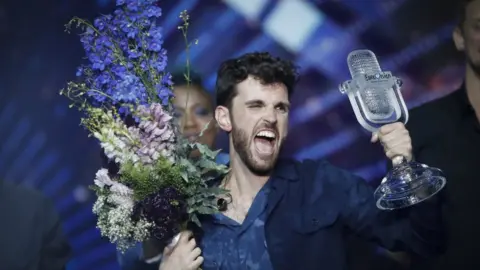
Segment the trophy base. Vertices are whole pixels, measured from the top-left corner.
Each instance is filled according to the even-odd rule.
[[[405,208],[421,202],[433,196],[441,190],[446,185],[446,179],[441,170],[434,168],[415,162],[410,162],[408,163],[403,163],[395,167],[385,176],[380,185],[375,191],[374,195],[377,207],[382,210],[391,210]]]

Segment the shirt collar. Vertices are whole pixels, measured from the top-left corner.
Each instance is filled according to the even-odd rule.
[[[276,178],[292,181],[298,181],[299,177],[295,166],[295,162],[291,159],[279,159],[277,162],[272,175]]]
[[[281,159],[278,159],[271,176],[271,179],[276,178],[274,179],[279,179],[291,181],[296,181],[299,179],[295,165],[294,167],[295,162],[291,159],[279,158]],[[230,162],[229,162],[225,165],[228,167],[230,166]],[[214,181],[218,183],[221,179],[220,177],[219,181]]]

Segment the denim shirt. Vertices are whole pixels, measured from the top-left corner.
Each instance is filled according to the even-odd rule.
[[[267,183],[256,196],[243,223],[241,224],[221,214],[217,214],[210,217],[202,219],[202,228],[204,232],[200,246],[203,252],[204,262],[202,269],[206,270],[227,269],[254,269],[268,270],[272,269],[266,246],[264,227],[265,217],[266,219],[265,211],[267,204],[268,194],[270,189]],[[142,244],[138,244],[124,253],[117,253],[118,261],[122,270],[145,270],[158,268],[158,263],[148,264],[144,262]],[[228,163],[228,155],[220,154],[217,158],[217,163]],[[225,239],[230,239],[230,241],[225,241]]]
[[[254,270],[273,270],[267,250],[264,225],[265,223],[268,195],[270,191],[270,186],[268,182],[256,196],[243,223],[241,224],[222,214],[215,214],[210,218],[202,220],[202,225],[204,233],[200,246],[203,252],[204,262],[202,269],[209,270],[245,269]]]
[[[203,238],[200,243],[205,261],[202,268],[206,270],[221,269],[264,269],[289,270],[293,269],[312,270],[324,269],[335,270],[346,269],[345,235],[355,234],[368,241],[374,242],[391,251],[406,251],[425,258],[435,256],[445,250],[445,238],[441,204],[436,196],[424,202],[406,209],[391,211],[381,211],[376,206],[372,190],[362,179],[344,170],[335,167],[324,160],[299,162],[294,160],[278,160],[269,182],[256,197],[244,223],[240,225],[221,215],[204,217],[201,221],[204,227]],[[158,265],[152,268],[122,268],[125,269],[158,269]]]

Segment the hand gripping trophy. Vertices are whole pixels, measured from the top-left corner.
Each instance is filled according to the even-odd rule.
[[[374,53],[369,50],[355,50],[348,55],[347,60],[352,79],[344,82],[339,87],[342,94],[347,94],[357,119],[364,129],[374,133],[383,125],[396,122],[408,123],[408,110],[402,96],[400,89],[402,81],[387,71],[382,71]],[[441,170],[413,161],[409,162],[402,156],[393,158],[393,169],[383,178],[381,183],[374,193],[377,207],[382,210],[390,210],[404,208],[418,203],[433,196],[445,186],[446,180]]]

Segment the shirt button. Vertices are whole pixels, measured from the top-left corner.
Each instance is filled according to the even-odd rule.
[[[312,225],[316,225],[315,226],[319,224],[320,222],[317,218],[313,218],[311,221]]]

